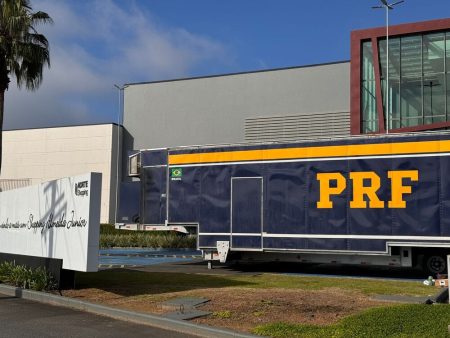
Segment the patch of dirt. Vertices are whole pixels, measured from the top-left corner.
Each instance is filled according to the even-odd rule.
[[[275,322],[281,322],[323,325],[334,323],[346,316],[357,313],[367,308],[383,304],[371,300],[365,295],[336,288],[331,288],[317,291],[276,289],[260,289],[224,290],[210,290],[208,294],[211,301],[200,309],[214,312],[206,318],[200,318],[193,320],[197,323],[223,327],[237,330],[248,331],[259,325]]]
[[[176,292],[163,294],[153,295],[152,294],[136,296],[124,296],[122,291],[116,293],[114,289],[103,290],[94,288],[87,288],[89,289],[75,290],[63,290],[62,295],[66,297],[75,298],[86,301],[110,306],[140,312],[146,312],[154,314],[162,314],[166,312],[161,307],[161,303],[169,299],[180,297],[183,295],[178,296]]]
[[[322,325],[335,323],[343,317],[357,313],[365,309],[386,304],[372,300],[362,293],[334,288],[320,290],[280,289],[262,289],[234,288],[207,289],[167,293],[154,296],[150,294],[130,297],[121,296],[112,289],[107,291],[96,289],[70,290],[63,291],[64,296],[80,299],[135,311],[157,314],[162,314],[168,311],[162,309],[161,303],[169,299],[180,297],[204,297],[211,300],[197,309],[205,310],[213,313],[206,317],[194,319],[195,323],[227,328],[234,330],[250,332],[252,328],[263,324],[280,321],[291,323],[298,323]]]

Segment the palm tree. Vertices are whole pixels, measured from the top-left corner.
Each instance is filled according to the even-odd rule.
[[[9,86],[11,73],[16,79],[17,85],[20,89],[23,85],[29,90],[36,90],[42,81],[43,68],[46,66],[50,67],[49,45],[47,40],[44,35],[38,33],[35,28],[39,24],[52,23],[52,20],[48,14],[40,11],[36,12],[32,12],[29,0],[0,0],[0,172],[2,159],[2,136],[4,112],[4,106],[5,92]]]

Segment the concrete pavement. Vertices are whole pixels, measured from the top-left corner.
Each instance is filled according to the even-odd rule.
[[[174,319],[140,312],[135,312],[88,302],[80,300],[37,291],[27,290],[6,285],[0,284],[0,294],[4,296],[10,296],[7,299],[21,298],[23,300],[54,306],[58,308],[66,308],[86,312],[86,315],[96,315],[105,316],[120,321],[133,322],[129,325],[149,325],[146,327],[158,328],[164,331],[173,332],[184,334],[180,337],[190,337],[192,336],[214,338],[252,338],[256,336],[243,333],[202,325],[195,324],[187,321]],[[48,337],[48,335],[39,336],[33,335],[30,336],[21,335],[12,337]],[[68,335],[63,337],[80,337]],[[21,314],[15,314],[19,319]],[[67,328],[70,328],[70,323],[67,323]],[[0,333],[0,338],[4,337]],[[20,320],[16,323],[20,324]],[[2,315],[0,310],[0,317]],[[0,331],[2,327],[0,324]],[[171,335],[166,337],[173,337]]]
[[[185,333],[179,333],[148,326],[96,315],[89,313],[62,307],[39,303],[2,294],[0,294],[0,315],[1,321],[0,338],[25,338],[56,337],[60,338],[67,337],[75,338],[80,337],[106,337],[111,338],[136,337],[160,337],[171,338],[194,337],[190,336]]]

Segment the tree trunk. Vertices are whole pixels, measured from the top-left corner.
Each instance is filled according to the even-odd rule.
[[[0,89],[0,176],[1,174],[2,162],[3,144],[2,140],[3,130],[4,108],[4,105],[5,89]]]
[[[4,111],[4,106],[5,92],[8,88],[10,80],[9,79],[9,73],[6,64],[5,57],[1,55],[0,60],[0,174],[1,176],[2,162],[3,145],[2,138],[3,131]]]

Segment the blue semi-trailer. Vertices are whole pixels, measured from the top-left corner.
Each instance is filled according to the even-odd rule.
[[[142,226],[155,227],[197,226],[198,249],[203,250],[205,259],[209,261],[220,259],[285,260],[304,262],[325,262],[386,265],[411,267],[421,263],[431,273],[443,272],[446,268],[446,255],[450,253],[450,133],[429,133],[359,137],[282,144],[278,143],[265,144],[187,147],[136,151],[130,156],[131,174],[139,178],[135,183],[140,196],[134,217]]]

